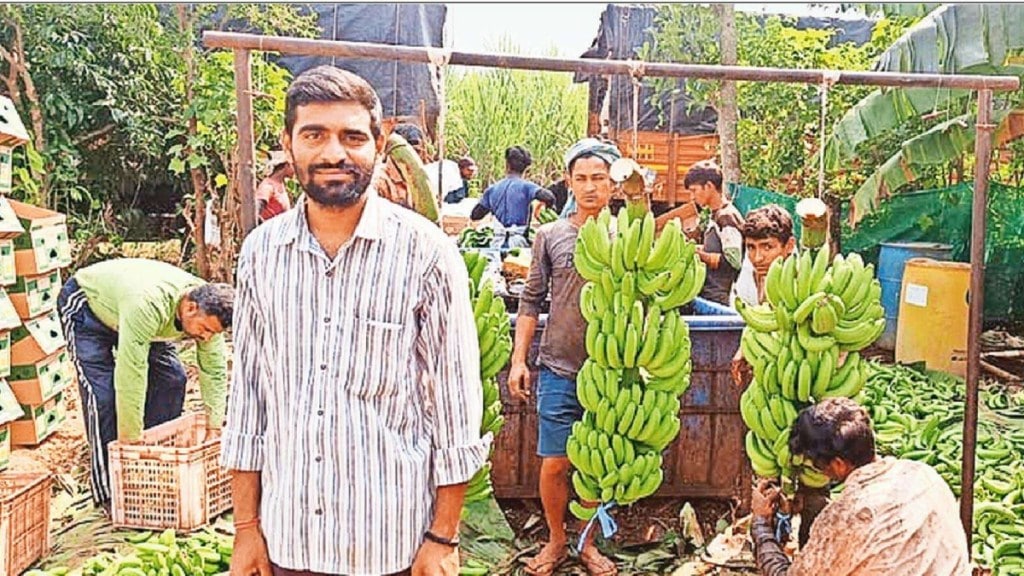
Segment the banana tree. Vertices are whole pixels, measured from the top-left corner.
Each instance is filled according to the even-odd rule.
[[[836,170],[857,158],[859,145],[912,121],[923,119],[936,122],[923,132],[904,141],[853,194],[851,215],[855,221],[875,209],[879,197],[914,181],[923,169],[951,161],[970,151],[974,144],[974,119],[971,103],[971,90],[913,88],[875,90],[849,110],[833,127],[826,145],[826,169]],[[949,4],[938,7],[914,25],[880,56],[875,67],[878,71],[901,72],[1024,76],[1024,63],[1018,57],[1024,48],[1024,6],[1013,4]],[[998,95],[994,119],[1001,124],[994,137],[996,146],[1021,136],[1020,123],[1008,121],[1016,115],[1009,111],[1015,105],[1010,96]]]

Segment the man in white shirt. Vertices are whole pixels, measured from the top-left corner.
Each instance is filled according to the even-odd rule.
[[[739,275],[733,287],[733,293],[728,304],[732,305],[737,296],[749,305],[754,306],[764,301],[764,285],[768,270],[775,260],[788,257],[795,249],[795,241],[792,218],[786,210],[777,204],[769,204],[751,211],[746,215],[743,232],[745,255]]]
[[[336,67],[318,66],[296,77],[286,94],[283,145],[305,195],[294,209],[260,226],[245,239],[238,259],[232,387],[222,444],[222,466],[232,470],[235,535],[231,574],[239,576],[312,576],[350,574],[454,576],[459,572],[458,527],[467,482],[487,460],[491,437],[479,434],[482,409],[478,344],[465,267],[456,246],[430,221],[379,196],[371,179],[385,149],[380,99],[364,79]]]

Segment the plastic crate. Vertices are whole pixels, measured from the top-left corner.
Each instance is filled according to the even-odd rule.
[[[0,476],[0,567],[4,575],[15,575],[21,573],[50,551],[50,536],[49,531],[52,478],[49,473],[37,474],[3,472]]]
[[[4,424],[0,425],[0,471],[7,469],[10,463],[11,449],[11,427],[9,422]]]
[[[112,523],[118,527],[190,531],[206,525],[215,517],[231,508],[230,474],[219,466],[220,437],[199,443],[200,434],[206,429],[206,414],[191,413],[145,431],[140,444],[125,444],[115,441],[109,444],[109,465],[112,487]]]

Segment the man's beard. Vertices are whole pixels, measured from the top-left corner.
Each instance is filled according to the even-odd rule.
[[[321,205],[335,207],[345,207],[356,203],[369,187],[372,179],[372,170],[366,170],[356,164],[341,162],[337,164],[320,164],[311,166],[299,174],[299,181],[304,191],[312,200]],[[354,179],[349,182],[338,182],[321,185],[314,182],[313,177],[317,170],[334,169],[347,171]]]

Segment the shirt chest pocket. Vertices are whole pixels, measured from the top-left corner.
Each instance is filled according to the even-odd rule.
[[[364,398],[392,397],[399,394],[405,386],[405,382],[411,379],[410,372],[413,350],[411,339],[411,329],[406,322],[385,321],[369,317],[355,317],[348,328],[350,344],[347,348],[351,354],[346,363],[348,367],[347,373],[339,374],[343,385],[350,394]]]

